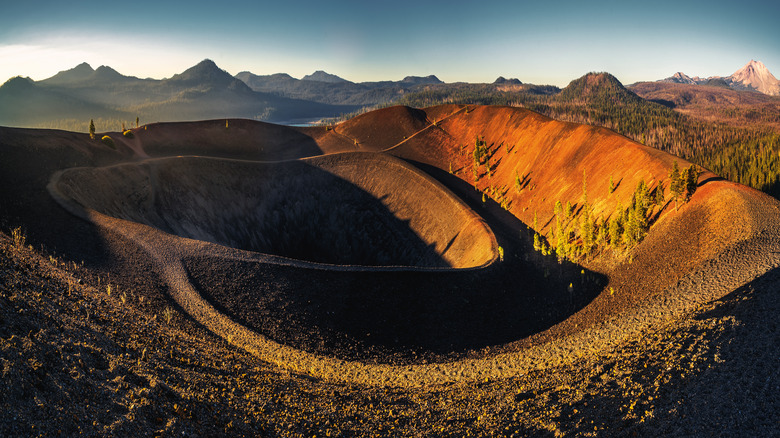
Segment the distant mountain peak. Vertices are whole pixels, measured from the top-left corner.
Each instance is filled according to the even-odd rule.
[[[662,80],[659,82],[665,82],[685,84],[695,84],[699,83],[699,77],[693,78],[682,72],[677,72],[672,76],[668,78]]]
[[[93,77],[97,79],[121,79],[125,77],[111,67],[103,65],[99,67],[94,71]]]
[[[736,88],[753,89],[762,93],[770,95],[780,95],[780,82],[768,69],[761,61],[750,60],[747,64],[725,79],[732,87]]]
[[[211,59],[205,59],[192,67],[179,74],[177,74],[168,80],[176,82],[183,82],[197,84],[221,84],[227,86],[235,79],[229,73],[219,68]]]
[[[28,77],[16,76],[6,81],[0,88],[7,90],[24,90],[31,89],[34,85],[34,81]]]
[[[209,59],[205,59],[194,66],[184,71],[182,74],[202,75],[219,74],[225,72],[219,68],[215,62]]]
[[[87,62],[82,62],[82,63],[71,69],[58,72],[57,74],[45,80],[47,83],[56,84],[63,84],[81,81],[90,77],[95,71]]]
[[[744,66],[728,77],[712,76],[706,78],[694,77],[690,77],[681,72],[676,73],[671,77],[658,81],[663,82],[715,86],[722,87],[726,86],[736,90],[748,90],[757,91],[769,95],[780,95],[780,80],[774,77],[765,65],[759,61],[752,60]]]
[[[336,75],[330,74],[322,70],[318,70],[313,73],[309,75],[304,76],[301,80],[310,81],[314,81],[330,83],[335,83],[350,82]]]

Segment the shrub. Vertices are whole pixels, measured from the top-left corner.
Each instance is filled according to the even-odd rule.
[[[116,147],[113,140],[110,136],[106,135],[102,137],[101,140],[104,144],[112,149],[116,149]]]
[[[23,231],[22,231],[21,227],[17,227],[12,230],[12,237],[15,248],[20,249],[25,245],[26,241],[26,237]]]
[[[134,136],[133,132],[130,130],[125,130],[123,133],[124,136],[132,139]]]
[[[169,324],[170,325],[172,321],[174,315],[174,311],[171,307],[166,307],[163,312],[163,315],[168,325]]]

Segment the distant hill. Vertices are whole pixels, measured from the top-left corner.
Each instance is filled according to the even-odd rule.
[[[559,102],[574,101],[586,101],[590,103],[597,103],[601,104],[612,103],[637,103],[642,100],[634,93],[625,88],[619,80],[609,73],[590,73],[573,81],[566,87],[561,92],[556,98]]]
[[[500,85],[522,85],[521,81],[515,78],[513,78],[507,79],[502,76],[499,76],[493,83],[493,84]]]
[[[408,76],[403,79],[400,83],[407,84],[419,85],[424,84],[440,84],[444,83],[434,75],[430,75],[425,77],[413,76]]]

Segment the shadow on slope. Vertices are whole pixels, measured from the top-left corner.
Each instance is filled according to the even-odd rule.
[[[482,221],[456,199],[420,173],[392,158],[373,154],[344,154],[305,161],[266,163],[184,157],[100,168],[72,169],[63,173],[57,184],[66,195],[83,205],[111,216],[146,224],[175,235],[216,243],[236,248],[314,262],[343,265],[428,267],[480,267],[495,258],[495,246],[491,233]]]

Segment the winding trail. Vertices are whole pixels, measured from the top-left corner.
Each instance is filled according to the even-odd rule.
[[[752,280],[780,266],[780,230],[770,226],[757,230],[750,238],[733,244],[683,277],[675,286],[652,298],[642,308],[622,313],[596,326],[555,341],[481,359],[466,359],[454,362],[398,366],[347,361],[313,354],[278,343],[242,325],[218,310],[201,295],[189,279],[182,262],[185,257],[210,257],[275,264],[286,263],[281,258],[243,251],[214,244],[174,236],[148,226],[111,217],[86,208],[64,195],[57,187],[62,171],[53,175],[47,188],[54,199],[71,213],[108,231],[122,236],[136,243],[151,256],[170,288],[170,295],[182,309],[207,328],[235,345],[270,363],[313,377],[341,383],[397,387],[411,387],[501,379],[528,373],[534,370],[568,364],[585,356],[592,357],[648,330],[666,327],[678,318],[705,303],[721,297]],[[777,215],[777,205],[761,205],[768,211],[756,211],[757,215]],[[325,267],[310,266],[300,269],[329,269]]]

